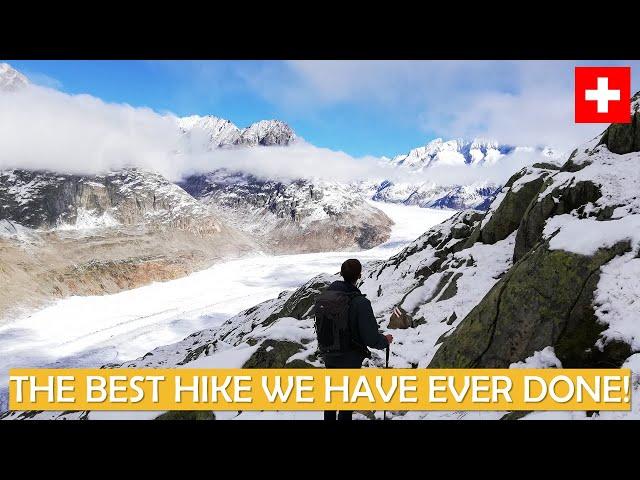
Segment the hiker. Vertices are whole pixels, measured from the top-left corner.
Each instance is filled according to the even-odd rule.
[[[367,347],[382,350],[386,349],[393,340],[392,335],[383,335],[378,330],[378,325],[369,301],[355,285],[361,275],[362,267],[358,259],[348,259],[342,264],[340,273],[345,281],[334,281],[316,300],[315,307],[316,329],[319,351],[326,368],[361,368],[363,360],[371,357],[371,353]],[[337,420],[352,420],[352,411],[340,411],[337,416]],[[336,420],[336,411],[324,411],[324,420]]]

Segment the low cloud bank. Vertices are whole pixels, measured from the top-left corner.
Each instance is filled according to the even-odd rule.
[[[541,155],[534,152],[515,152],[501,159],[497,164],[488,166],[450,166],[434,167],[418,173],[391,167],[374,157],[355,158],[345,153],[317,147],[302,141],[286,147],[225,148],[209,152],[197,147],[202,141],[193,141],[179,131],[175,115],[162,115],[150,109],[105,102],[89,95],[70,95],[44,87],[31,86],[19,92],[0,93],[0,169],[23,168],[77,174],[96,174],[128,167],[137,167],[155,171],[175,181],[188,174],[206,172],[221,168],[244,171],[263,178],[308,178],[343,181],[378,180],[387,179],[397,182],[432,182],[440,184],[466,184],[486,181],[501,183],[520,167],[541,160]]]

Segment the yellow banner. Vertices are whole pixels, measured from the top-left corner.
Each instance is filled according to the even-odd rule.
[[[251,410],[419,410],[485,410],[489,411],[540,410],[631,410],[630,369],[310,369],[11,369],[10,374],[10,410],[17,410]]]

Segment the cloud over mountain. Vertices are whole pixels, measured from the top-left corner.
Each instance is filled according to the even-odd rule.
[[[217,168],[237,169],[265,178],[320,178],[342,181],[358,181],[366,179],[389,179],[395,181],[432,181],[438,183],[469,183],[477,180],[500,182],[522,165],[536,161],[532,152],[513,152],[493,166],[442,165],[420,172],[411,172],[393,167],[381,159],[370,156],[356,158],[345,153],[315,146],[298,137],[287,146],[279,146],[242,148],[245,144],[260,145],[260,141],[236,142],[236,147],[209,150],[198,135],[185,135],[178,117],[124,104],[110,103],[89,95],[71,95],[45,87],[30,85],[0,93],[0,168],[25,168],[84,174],[98,173],[133,166],[155,171],[175,181],[188,173],[212,171]],[[257,131],[269,132],[262,121],[254,127],[238,131],[253,135]]]

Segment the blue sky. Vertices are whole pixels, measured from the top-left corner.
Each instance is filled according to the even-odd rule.
[[[10,64],[25,74],[34,82],[72,94],[90,94],[106,101],[150,108],[159,112],[169,111],[178,115],[211,114],[229,119],[241,127],[262,119],[278,118],[290,124],[298,134],[314,145],[346,152],[352,156],[375,155],[395,155],[424,144],[438,135],[447,138],[458,137],[488,136],[510,144],[563,144],[567,147],[601,130],[601,126],[573,125],[573,67],[590,63],[632,65],[632,73],[637,64],[632,62],[508,61],[218,61],[19,61],[11,60]]]

